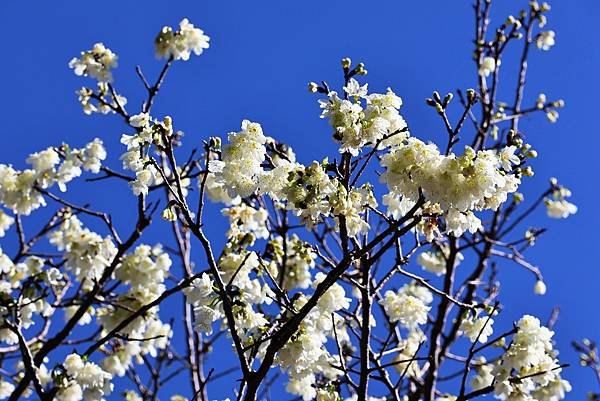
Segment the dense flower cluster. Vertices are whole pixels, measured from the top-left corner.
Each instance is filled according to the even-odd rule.
[[[236,300],[238,301],[238,305],[233,309],[236,316],[236,326],[242,337],[250,342],[268,322],[263,313],[258,311],[253,305],[270,304],[274,296],[273,292],[263,278],[255,274],[263,269],[263,264],[256,252],[244,250],[238,253],[232,251],[226,250],[218,262],[223,281],[234,286],[237,290]]]
[[[188,60],[192,52],[199,56],[205,49],[209,48],[209,38],[201,29],[197,28],[185,18],[179,23],[179,30],[174,31],[172,27],[166,26],[160,32],[155,40],[156,58],[172,58],[175,60]]]
[[[368,185],[360,189],[353,189],[349,195],[339,181],[329,176],[325,170],[325,163],[314,162],[307,166],[296,163],[291,149],[284,157],[275,158],[271,169],[267,169],[263,166],[267,153],[266,144],[274,144],[273,139],[265,136],[260,125],[244,120],[242,124],[242,130],[228,135],[229,143],[223,146],[221,160],[212,160],[209,164],[209,175],[207,181],[207,192],[213,200],[229,204],[238,204],[240,200],[257,192],[270,195],[274,200],[287,201],[287,207],[294,211],[307,225],[312,225],[325,216],[342,214],[350,216],[350,228],[354,235],[368,228],[358,215],[363,213],[366,205],[377,205]]]
[[[483,357],[478,357],[475,361],[475,375],[471,381],[471,388],[475,391],[485,388],[489,386],[493,383],[494,378],[493,371],[493,365],[486,363],[487,362],[486,358],[482,356]]]
[[[112,82],[113,78],[111,70],[117,67],[118,56],[101,43],[96,43],[91,50],[81,52],[80,58],[73,58],[69,63],[69,67],[73,69],[76,75],[81,76],[89,76],[101,82]]]
[[[63,365],[65,370],[66,375],[62,380],[61,387],[56,396],[57,401],[72,401],[84,399],[86,401],[104,401],[108,395],[112,392],[113,386],[111,382],[112,375],[101,368],[93,362],[83,360],[78,354],[71,354],[67,356]]]
[[[349,308],[351,299],[346,298],[344,288],[336,283],[328,289],[324,296],[320,299],[316,308],[312,310],[305,320],[301,324],[298,330],[289,342],[278,352],[276,362],[282,369],[288,373],[289,380],[286,388],[288,392],[301,396],[306,401],[313,399],[317,396],[315,385],[317,375],[321,375],[330,380],[334,380],[342,373],[332,367],[336,360],[334,356],[330,354],[325,345],[328,339],[335,339],[336,335],[338,341],[345,342],[349,339],[344,327],[343,320],[336,312]],[[293,304],[299,310],[307,301],[306,296],[301,296]],[[312,287],[317,286],[326,276],[322,273],[317,273]]]
[[[402,104],[402,100],[390,89],[384,94],[373,94],[367,95],[367,85],[362,86],[352,77],[344,88],[345,93],[353,100],[341,99],[335,91],[328,92],[328,100],[318,100],[323,111],[320,118],[328,118],[335,132],[333,137],[341,143],[340,152],[349,152],[353,155],[357,155],[363,146],[384,146],[402,139],[401,131],[405,130],[407,126],[404,120],[398,111]],[[365,105],[360,104],[364,100]]]
[[[259,177],[263,170],[261,165],[265,159],[266,150],[264,146],[268,139],[263,133],[262,128],[259,124],[244,120],[242,123],[241,131],[228,134],[229,143],[223,147],[222,156],[222,161],[215,160],[210,163],[209,170],[215,174],[215,186],[221,188],[230,199],[234,199],[238,197],[247,197],[254,193],[258,187],[258,183]]]
[[[266,225],[268,217],[268,211],[262,208],[256,209],[246,204],[241,204],[239,205],[223,209],[222,213],[229,218],[229,224],[230,230],[226,233],[229,238],[242,236],[246,234],[251,234],[256,238],[260,238],[265,239],[270,235]]]
[[[391,322],[398,322],[403,326],[409,329],[413,329],[427,322],[427,316],[430,309],[428,305],[433,299],[432,295],[426,288],[418,286],[414,284],[408,284],[403,287],[397,292],[389,290],[384,294],[384,298],[381,302]]]
[[[368,208],[376,208],[378,205],[374,195],[370,184],[365,184],[358,188],[352,188],[348,193],[342,185],[335,194],[329,197],[329,201],[333,209],[332,212],[335,217],[336,227],[340,227],[340,216],[344,216],[347,230],[349,236],[354,237],[359,234],[368,232],[370,228],[369,224],[364,220],[364,214]]]
[[[101,140],[96,139],[80,149],[72,149],[64,143],[59,149],[50,147],[42,151],[31,154],[26,160],[33,168],[24,170],[16,170],[11,165],[0,164],[0,203],[14,212],[23,215],[29,215],[33,210],[45,205],[44,199],[38,188],[47,189],[56,184],[62,192],[66,191],[66,184],[76,177],[81,175],[82,169],[94,173],[98,173],[101,167],[101,163],[106,157],[106,152]]]
[[[142,244],[135,248],[134,252],[123,257],[115,272],[115,277],[123,284],[128,286],[127,290],[111,301],[111,305],[99,308],[97,312],[98,320],[102,327],[104,333],[110,332],[131,314],[131,310],[135,310],[153,301],[161,295],[165,290],[164,282],[168,274],[172,262],[168,254],[163,251],[162,246],[158,245],[152,247]],[[126,342],[120,346],[114,348],[112,353],[101,363],[104,369],[114,375],[123,376],[131,364],[133,359],[142,364],[141,356],[146,355],[157,356],[157,350],[166,348],[171,335],[171,328],[169,324],[161,322],[158,316],[158,307],[154,307],[143,317],[137,318],[119,332],[123,335],[145,340],[136,342]]]
[[[561,186],[553,191],[551,198],[546,198],[545,203],[547,211],[548,216],[552,218],[566,218],[571,215],[576,213],[578,209],[577,206],[567,201],[566,198],[569,198],[571,195],[571,191],[564,187]]]
[[[173,134],[172,120],[168,115],[161,121],[153,120],[148,113],[140,113],[129,118],[129,125],[137,129],[137,133],[133,135],[123,134],[121,137],[121,143],[127,146],[127,151],[121,157],[123,168],[134,172],[136,177],[129,184],[134,195],[147,195],[152,185],[157,185],[163,182],[163,178],[157,169],[154,161],[149,154],[150,148],[154,145],[161,145],[164,139]],[[190,182],[189,178],[183,177],[180,181],[185,196]],[[172,178],[170,171],[164,172],[170,176],[166,178]]]
[[[313,161],[309,166],[300,166],[289,173],[286,185],[277,192],[279,198],[283,200],[287,200],[289,207],[310,227],[324,216],[329,216],[331,209],[330,197],[334,196],[338,190],[343,190],[339,182],[328,175],[325,170],[323,164]]]
[[[82,223],[74,214],[65,218],[57,230],[52,231],[49,235],[49,241],[60,251],[64,251],[65,266],[76,278],[82,284],[84,289],[89,290],[93,288],[94,284],[102,275],[106,267],[112,263],[117,252],[117,248],[109,237],[102,237],[98,234],[84,227]]]
[[[511,345],[502,357],[501,362],[493,369],[495,393],[499,399],[511,401],[522,400],[559,400],[564,398],[566,392],[571,390],[570,383],[560,377],[561,368],[556,358],[557,353],[553,348],[551,339],[554,333],[541,325],[538,319],[525,314],[517,323],[517,332],[514,336]]]
[[[381,165],[387,169],[381,177],[388,187],[392,194],[416,202],[422,192],[426,200],[439,205],[444,214],[447,232],[460,236],[466,231],[473,233],[481,227],[481,221],[474,215],[473,210],[497,209],[506,200],[509,193],[515,192],[521,180],[513,171],[513,165],[520,165],[520,158],[513,153],[518,149],[514,146],[506,147],[499,151],[490,150],[476,151],[467,146],[463,155],[459,156],[454,154],[442,155],[434,144],[427,144],[415,138],[411,137],[394,147],[382,157]]]
[[[491,317],[485,316],[478,317],[470,315],[462,319],[459,331],[463,335],[469,338],[470,341],[473,342],[477,341],[481,343],[485,343],[488,341],[488,337],[493,334],[493,330],[492,326],[494,321]]]
[[[217,299],[217,295],[213,289],[213,281],[207,273],[203,273],[201,277],[193,280],[191,286],[184,290],[185,295],[188,302],[193,305],[195,317],[196,329],[200,332],[208,334],[212,334],[212,323],[217,320],[223,317],[222,310],[213,305]]]
[[[269,253],[272,258],[272,262],[275,266],[269,269],[275,271],[277,276],[284,276],[281,281],[282,285],[285,290],[291,290],[296,288],[305,289],[309,287],[312,282],[311,270],[315,265],[315,260],[317,256],[310,244],[301,240],[295,233],[289,238],[285,238],[286,244],[282,237],[277,237],[273,240],[269,242]],[[279,266],[281,271],[276,270]]]

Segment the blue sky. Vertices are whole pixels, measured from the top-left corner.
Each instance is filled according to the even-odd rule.
[[[423,102],[435,90],[446,92],[475,85],[474,67],[470,58],[473,20],[470,2],[430,1],[305,1],[301,2],[189,1],[124,1],[106,0],[100,3],[57,1],[29,2],[6,0],[0,4],[0,21],[4,31],[0,108],[3,114],[0,162],[22,166],[28,153],[65,141],[77,147],[96,137],[103,138],[111,154],[110,165],[118,167],[119,138],[124,128],[118,117],[84,116],[73,92],[89,81],[76,77],[66,66],[70,59],[100,40],[121,56],[115,76],[117,89],[128,97],[130,111],[146,96],[133,68],[139,63],[148,77],[155,77],[163,64],[154,60],[153,39],[163,25],[174,25],[185,16],[211,36],[211,47],[201,57],[173,66],[154,109],[154,116],[171,115],[190,146],[198,145],[203,138],[236,130],[244,117],[261,123],[266,133],[292,145],[302,163],[336,153],[327,124],[320,120],[316,97],[306,91],[307,82],[325,80],[338,87],[341,79],[339,61],[343,56],[367,63],[369,88],[380,92],[390,85],[404,100],[402,111],[414,134],[422,139],[441,140],[445,134],[440,120]],[[541,156],[534,162],[536,174],[523,189],[532,200],[553,175],[572,190],[580,212],[566,221],[547,220],[541,210],[532,222],[550,228],[528,256],[543,271],[549,288],[546,297],[534,297],[532,277],[517,266],[504,261],[499,268],[503,284],[501,300],[505,306],[505,321],[527,313],[546,318],[555,304],[562,308],[556,336],[562,359],[573,364],[564,374],[575,386],[569,399],[582,399],[587,390],[599,390],[591,373],[580,368],[568,342],[585,336],[600,339],[598,240],[598,156],[600,137],[596,123],[600,60],[596,23],[600,15],[600,3],[596,0],[555,0],[547,28],[557,31],[557,45],[549,52],[533,52],[524,104],[533,104],[538,93],[545,92],[550,99],[563,98],[567,102],[556,125],[549,124],[542,115],[524,119],[520,126]],[[96,209],[114,207],[117,196],[125,198],[114,217],[125,228],[133,201],[121,188],[107,184],[99,189],[88,185],[77,188],[74,197],[86,195]],[[496,22],[519,10],[497,0]],[[219,242],[222,219],[208,220],[208,232]],[[222,381],[215,388],[214,397],[229,394],[231,382]],[[507,65],[503,80],[515,82],[514,67]],[[514,6],[526,6],[527,1],[513,1]],[[499,95],[512,96],[512,89]],[[153,232],[158,240],[160,227]]]

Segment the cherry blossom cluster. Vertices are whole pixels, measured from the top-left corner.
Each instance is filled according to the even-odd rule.
[[[64,373],[59,377],[62,382],[62,386],[56,395],[56,399],[60,401],[70,401],[83,399],[87,401],[92,400],[104,401],[108,395],[112,392],[113,386],[111,382],[112,375],[94,363],[83,359],[78,354],[69,354],[63,363]]]
[[[495,394],[501,400],[559,400],[565,398],[565,393],[571,390],[570,383],[560,377],[561,367],[556,358],[557,353],[553,348],[551,339],[554,333],[540,324],[539,319],[525,314],[517,323],[517,332],[514,336],[511,344],[498,365],[493,369]]]
[[[24,170],[17,170],[10,165],[0,164],[0,203],[14,212],[24,215],[28,215],[34,210],[45,205],[45,201],[40,190],[49,188],[56,184],[62,192],[66,191],[66,184],[82,174],[82,170],[98,173],[101,167],[101,163],[107,156],[101,139],[95,139],[83,148],[77,149],[72,149],[65,144],[58,148],[50,147],[42,151],[31,154],[26,161],[32,167]]]
[[[100,82],[112,82],[113,80],[112,69],[118,67],[118,56],[114,53],[102,43],[95,43],[91,50],[81,52],[80,58],[73,58],[69,63],[69,67],[73,69],[76,75],[81,76],[88,76],[97,80]]]
[[[376,147],[385,146],[400,140],[403,136],[397,136],[393,139],[388,139],[388,136],[395,135],[406,129],[407,126],[399,111],[403,101],[390,89],[384,94],[367,94],[368,85],[361,86],[356,79],[350,78],[344,89],[345,95],[342,100],[336,91],[327,92],[328,100],[319,100],[322,111],[321,118],[328,118],[330,123],[334,130],[334,137],[340,144],[340,153],[349,152],[354,156],[358,155],[361,149],[366,146]]]
[[[554,188],[551,197],[546,198],[544,202],[546,206],[548,216],[552,218],[566,218],[576,213],[578,209],[576,205],[566,200],[568,198],[572,195],[570,190],[562,186],[559,186],[556,179],[552,179],[551,183]]]
[[[158,35],[155,40],[156,56],[159,58],[172,58],[175,60],[188,60],[192,52],[199,56],[205,49],[209,48],[209,38],[201,29],[197,28],[185,17],[179,24],[179,30],[175,30],[171,27],[165,26]]]
[[[474,233],[481,227],[481,222],[472,211],[491,209],[495,210],[507,200],[508,194],[516,192],[521,180],[513,169],[521,163],[521,159],[515,154],[516,146],[507,146],[499,151],[491,150],[476,151],[470,147],[466,146],[463,155],[441,154],[434,144],[428,144],[411,136],[392,148],[381,158],[381,164],[386,170],[382,177],[392,196],[416,202],[421,195],[428,201],[439,206],[445,218],[447,232],[460,236],[467,231]],[[387,212],[393,215],[394,209]]]

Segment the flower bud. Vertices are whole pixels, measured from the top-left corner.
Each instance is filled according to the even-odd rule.
[[[467,96],[467,100],[471,103],[474,103],[476,99],[476,93],[474,89],[470,88],[466,91]]]
[[[349,58],[343,58],[341,61],[342,67],[345,69],[349,69],[351,64],[351,59]]]
[[[532,247],[535,244],[536,236],[534,232],[530,230],[527,230],[524,236],[525,238]]]
[[[546,285],[545,285],[544,281],[540,280],[539,280],[535,283],[534,288],[534,293],[538,295],[543,295],[546,293],[547,289]]]
[[[493,125],[491,129],[491,137],[495,140],[499,139],[498,138],[499,129],[497,125]]]
[[[554,123],[558,120],[559,116],[559,113],[555,110],[549,110],[546,114],[547,119],[552,123]]]
[[[309,92],[314,93],[316,93],[318,90],[318,86],[315,82],[311,82],[308,84],[308,88]]]
[[[177,217],[173,207],[171,206],[169,206],[164,209],[161,214],[162,218],[167,221],[176,221]]]
[[[512,142],[515,146],[520,147],[523,145],[523,141],[522,138],[514,138],[512,141]]]
[[[363,67],[365,67],[364,63],[360,62],[355,69],[356,74],[361,75],[367,75],[367,70]]]
[[[444,108],[445,107],[450,103],[450,102],[453,98],[453,94],[452,93],[448,93],[445,97],[443,101]]]
[[[523,202],[524,198],[523,194],[518,192],[515,192],[513,195],[513,200],[515,204],[519,204],[519,203]]]
[[[529,150],[525,155],[525,157],[530,158],[537,158],[538,154],[536,150]]]
[[[221,138],[219,137],[210,137],[209,140],[209,146],[212,150],[216,151],[220,151],[221,147]]]

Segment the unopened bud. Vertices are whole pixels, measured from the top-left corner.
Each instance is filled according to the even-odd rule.
[[[173,207],[171,205],[163,210],[161,215],[164,220],[169,221],[176,221],[177,217]]]
[[[513,200],[515,204],[518,204],[524,201],[524,197],[522,193],[516,192],[513,195]]]
[[[453,94],[452,93],[448,93],[445,97],[443,101],[444,108],[445,107],[450,103],[450,102],[453,98]]]
[[[515,146],[520,147],[523,145],[523,140],[520,138],[514,138],[513,141],[512,141]]]
[[[342,67],[345,69],[349,69],[351,64],[351,59],[349,58],[343,58],[341,61]]]
[[[538,295],[543,295],[546,293],[547,289],[546,285],[545,285],[544,281],[540,280],[539,280],[535,283],[534,288],[534,293]]]
[[[318,90],[318,86],[315,82],[311,82],[308,84],[308,88],[309,92],[314,93],[316,93]]]
[[[549,110],[546,114],[547,119],[552,123],[554,123],[558,120],[559,116],[559,113],[555,110]]]
[[[169,116],[165,116],[163,120],[163,123],[167,129],[171,128],[172,130],[172,118]]]
[[[495,140],[497,140],[498,139],[499,127],[495,125],[494,125],[491,130],[491,137]]]
[[[365,68],[365,66],[363,62],[359,63],[355,69],[356,74],[361,75],[367,75],[367,71]]]
[[[212,150],[219,151],[221,148],[221,138],[219,137],[210,137],[209,140],[209,146]]]
[[[467,96],[467,98],[470,103],[473,103],[476,99],[476,93],[474,89],[470,88],[466,90]]]

